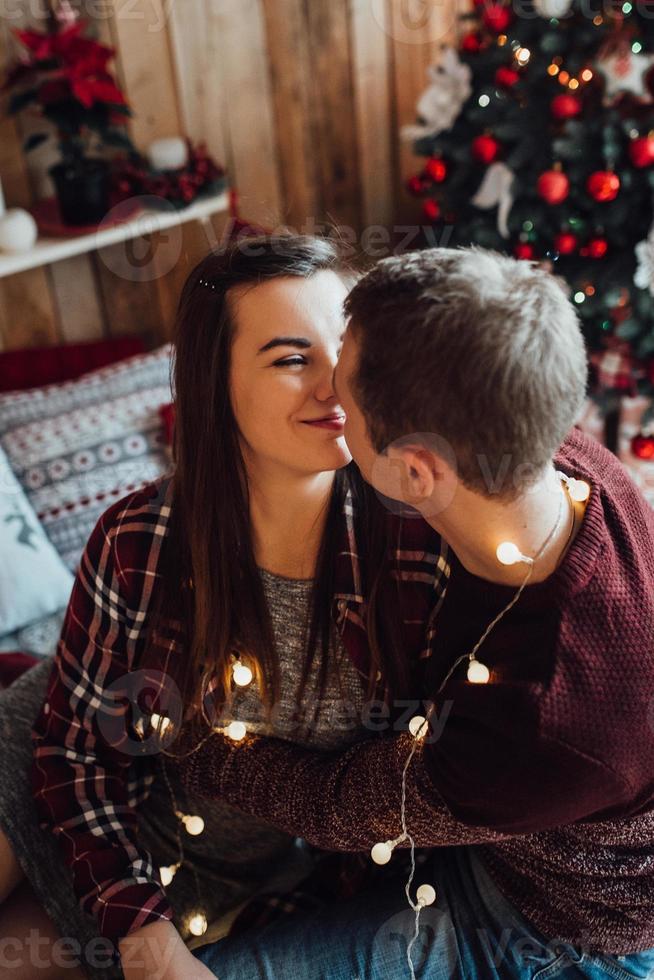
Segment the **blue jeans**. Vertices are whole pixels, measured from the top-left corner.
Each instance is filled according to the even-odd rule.
[[[411,953],[416,980],[629,980],[654,978],[654,949],[625,956],[590,954],[563,942],[545,939],[499,892],[470,846],[432,850],[426,863],[418,866],[411,895],[419,884],[429,881],[437,891],[436,903],[421,910],[420,931]],[[248,931],[195,949],[193,954],[221,980],[410,980],[406,949],[415,929],[415,916],[408,905],[404,889],[406,877],[385,876],[378,887],[366,889],[347,901],[334,903],[316,911],[291,913],[256,932]]]

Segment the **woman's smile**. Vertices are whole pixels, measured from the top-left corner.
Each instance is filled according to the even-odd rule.
[[[346,419],[345,413],[341,412],[337,412],[315,419],[311,419],[301,420],[302,424],[308,425],[315,428],[321,428],[340,433],[344,432],[344,427]]]

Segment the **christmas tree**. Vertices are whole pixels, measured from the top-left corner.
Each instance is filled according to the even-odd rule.
[[[459,50],[447,49],[439,66],[431,70],[431,84],[418,103],[419,125],[406,128],[405,137],[415,140],[416,153],[427,158],[423,170],[409,180],[409,191],[423,198],[424,216],[450,246],[476,243],[526,259],[541,261],[566,280],[579,313],[591,354],[594,391],[608,409],[622,393],[654,395],[654,234],[652,230],[654,182],[654,13],[629,0],[514,0],[477,2],[474,10],[465,15]],[[654,458],[654,437],[640,448]]]

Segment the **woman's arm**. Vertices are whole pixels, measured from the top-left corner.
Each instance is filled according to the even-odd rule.
[[[138,758],[136,737],[129,732],[129,714],[134,692],[126,685],[136,639],[142,629],[141,595],[130,586],[146,579],[147,564],[129,560],[129,592],[116,557],[117,532],[135,544],[148,540],[141,506],[138,527],[121,500],[101,516],[88,541],[79,566],[54,659],[46,697],[32,730],[33,750],[32,781],[35,803],[42,828],[56,835],[72,873],[74,888],[82,909],[97,919],[100,934],[114,941],[151,921],[172,918],[172,911],[148,852],[138,846],[135,803],[147,796],[151,758]],[[144,549],[128,549],[131,558]]]

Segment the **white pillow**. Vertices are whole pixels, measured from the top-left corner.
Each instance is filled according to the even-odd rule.
[[[46,535],[22,488],[13,473],[4,451],[0,447],[0,634],[12,632],[67,606],[74,580]]]

